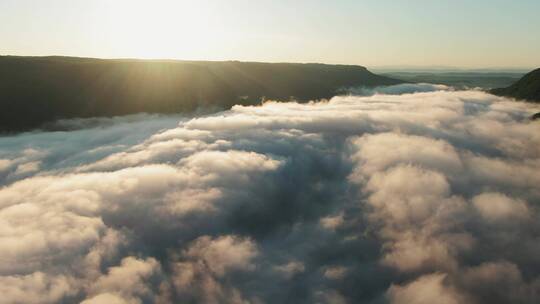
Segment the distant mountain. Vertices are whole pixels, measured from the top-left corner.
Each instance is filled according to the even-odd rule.
[[[522,78],[512,85],[508,87],[504,88],[499,88],[491,90],[490,92],[495,95],[511,97],[521,100],[524,100],[534,102],[540,102],[540,69],[536,69],[522,77]]]
[[[59,119],[125,115],[142,112],[155,113],[169,113],[190,112],[201,108],[210,109],[226,109],[236,104],[257,104],[266,99],[306,101],[333,97],[340,88],[365,86],[369,87],[402,83],[402,81],[373,74],[362,66],[343,65],[279,63],[184,61],[162,60],[114,60],[67,57],[28,57],[0,56],[0,132],[13,132],[40,127],[44,123]]]
[[[526,73],[508,72],[478,72],[465,71],[461,72],[394,72],[384,73],[381,75],[410,82],[442,84],[450,86],[459,89],[477,88],[488,89],[508,86],[514,83],[522,77]]]

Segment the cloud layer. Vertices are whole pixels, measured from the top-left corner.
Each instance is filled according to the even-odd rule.
[[[330,303],[537,303],[540,299],[540,226],[538,206],[540,195],[540,124],[527,118],[539,108],[475,91],[451,91],[444,87],[422,85],[416,89],[409,85],[377,90],[373,96],[339,96],[325,102],[303,104],[270,102],[258,107],[234,106],[230,111],[195,118],[143,116],[109,122],[104,126],[80,130],[34,133],[0,138],[0,291],[3,303]]]

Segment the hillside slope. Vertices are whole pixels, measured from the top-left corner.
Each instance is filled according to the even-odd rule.
[[[187,112],[202,108],[226,109],[235,104],[257,104],[262,99],[288,100],[292,98],[301,101],[333,97],[338,89],[345,87],[391,85],[402,81],[376,75],[361,66],[341,65],[238,62],[234,61],[220,62],[156,60],[113,60],[65,57],[25,57],[3,56],[0,60],[0,104],[3,109],[0,113],[0,132],[12,132],[26,130],[38,127],[44,123],[63,118],[113,116],[143,112],[156,113],[170,113]]]
[[[522,77],[522,78],[512,85],[506,88],[499,88],[491,90],[490,92],[496,95],[516,98],[517,99],[530,101],[535,102],[540,102],[540,69],[536,69]]]

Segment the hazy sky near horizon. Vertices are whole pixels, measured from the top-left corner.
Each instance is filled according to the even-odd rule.
[[[63,55],[114,58],[162,58],[200,60],[220,60],[310,62],[358,64],[370,67],[391,66],[446,66],[476,68],[493,67],[540,67],[540,0],[420,0],[416,1],[406,0],[325,1],[321,0],[278,1],[216,0],[182,1],[160,0],[151,1],[105,0],[50,0],[46,1],[24,0],[0,0],[0,55]]]

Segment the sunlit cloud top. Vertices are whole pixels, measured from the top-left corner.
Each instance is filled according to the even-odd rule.
[[[245,304],[293,303],[350,304],[354,303],[423,304],[540,303],[540,211],[537,206],[540,199],[540,124],[527,118],[540,110],[540,105],[517,102],[478,91],[457,91],[441,86],[418,86],[417,94],[411,84],[377,89],[372,96],[340,95],[322,103],[268,102],[260,106],[235,106],[227,111],[199,117],[144,115],[103,119],[98,126],[67,132],[32,132],[0,138],[0,291],[2,304],[111,303],[170,304],[174,303]],[[76,119],[71,123],[88,127],[89,119]]]

